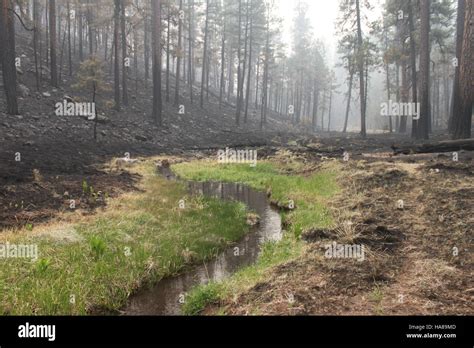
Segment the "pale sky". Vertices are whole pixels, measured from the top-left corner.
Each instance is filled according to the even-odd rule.
[[[337,39],[335,36],[335,23],[338,16],[339,8],[339,0],[301,0],[306,2],[309,6],[308,11],[308,17],[313,28],[314,36],[321,39],[326,45],[327,52],[326,53],[328,61],[334,62],[334,57],[337,47]],[[291,42],[291,30],[293,23],[293,19],[295,14],[294,9],[299,0],[275,0],[275,4],[279,6],[279,15],[284,21],[283,37],[288,44]],[[381,4],[384,0],[370,0],[370,4],[374,7],[370,14],[371,19],[378,17],[381,13]]]
[[[306,2],[309,6],[308,13],[315,37],[321,39],[328,45],[327,50],[328,59],[331,59],[334,51],[336,49],[334,37],[335,29],[334,24],[338,14],[338,0],[307,0]],[[284,22],[284,38],[287,43],[291,41],[290,37],[293,20],[295,14],[294,9],[299,0],[275,0],[275,2],[279,7],[279,13]]]

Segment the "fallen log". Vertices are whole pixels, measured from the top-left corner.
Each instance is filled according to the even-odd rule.
[[[401,154],[424,153],[452,152],[463,150],[472,151],[474,150],[474,138],[470,139],[462,139],[456,140],[442,141],[434,143],[429,143],[414,145],[405,145],[401,146],[393,145],[391,147],[395,155]]]

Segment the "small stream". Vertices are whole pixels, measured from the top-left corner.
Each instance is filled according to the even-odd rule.
[[[245,185],[233,183],[207,182],[200,182],[188,181],[188,192],[193,195],[198,195],[242,202],[251,210],[257,213],[260,217],[260,223],[250,229],[243,239],[222,252],[215,258],[202,264],[187,269],[177,276],[164,278],[151,288],[143,288],[131,297],[127,305],[123,310],[125,315],[180,315],[183,295],[197,285],[204,284],[210,281],[219,281],[234,273],[241,268],[255,263],[261,250],[261,246],[264,242],[272,240],[276,241],[282,238],[281,221],[279,212],[272,208],[265,193],[257,191]],[[171,180],[175,178],[169,170],[165,170],[161,173]]]

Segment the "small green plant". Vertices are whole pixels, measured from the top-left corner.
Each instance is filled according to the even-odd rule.
[[[375,286],[370,295],[371,295],[371,299],[374,303],[375,301],[375,312],[380,315],[384,314],[383,313],[383,308],[382,303],[384,296],[383,291],[380,287],[379,285],[375,285]]]
[[[98,197],[98,193],[95,192],[93,186],[91,185],[89,189],[90,196],[92,197],[94,202],[96,202]]]
[[[36,263],[36,268],[38,272],[38,273],[42,274],[43,273],[49,268],[50,264],[50,261],[51,260],[42,258],[43,259],[38,260],[37,265]]]
[[[379,286],[375,286],[371,294],[371,297],[373,301],[379,303],[382,301],[383,297],[383,292]]]
[[[33,230],[33,224],[29,223],[28,222],[25,226],[26,230],[31,231]]]
[[[208,304],[219,301],[222,289],[222,285],[219,283],[210,283],[205,286],[202,286],[195,289],[190,296],[191,296],[184,304],[183,308],[183,312],[187,315],[198,315]]]
[[[300,239],[302,234],[303,230],[301,226],[301,224],[296,223],[294,226],[294,233],[295,237],[297,240]]]
[[[82,182],[82,190],[85,195],[88,191],[88,184],[85,178]]]
[[[93,236],[90,241],[90,246],[95,258],[98,258],[102,256],[105,252],[106,246],[104,241],[98,237],[97,236]]]

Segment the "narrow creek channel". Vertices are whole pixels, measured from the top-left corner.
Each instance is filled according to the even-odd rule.
[[[224,279],[243,267],[253,264],[257,259],[263,243],[272,240],[276,241],[281,239],[282,235],[280,213],[272,207],[265,193],[257,191],[245,185],[234,183],[208,182],[201,182],[187,181],[188,192],[193,195],[202,195],[223,200],[230,200],[242,202],[251,210],[257,213],[260,217],[260,223],[252,228],[242,239],[222,252],[215,258],[202,264],[187,269],[177,276],[165,278],[150,288],[144,288],[140,290],[130,298],[127,305],[123,310],[124,315],[181,315],[182,296],[194,286]],[[169,179],[175,179],[169,170],[162,173]]]

